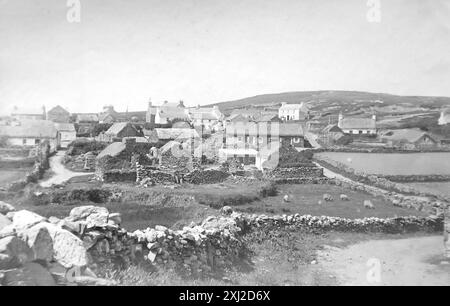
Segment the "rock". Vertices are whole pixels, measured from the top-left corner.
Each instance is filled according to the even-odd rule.
[[[80,206],[75,208],[71,210],[70,214],[67,220],[74,221],[85,220],[88,228],[105,226],[107,224],[109,212],[106,208],[102,207],[90,206]]]
[[[29,247],[33,250],[35,258],[43,261],[48,262],[52,261],[53,257],[53,240],[49,232],[45,223],[40,223],[19,233],[19,237],[27,243]]]
[[[84,221],[71,221],[64,219],[65,220],[61,220],[58,224],[60,227],[78,235],[82,235],[84,233],[86,226],[87,228],[87,223]]]
[[[0,214],[0,231],[7,226],[11,224],[11,222],[7,217],[2,214]]]
[[[72,278],[73,282],[81,286],[114,286],[118,284],[114,281],[100,278],[97,278],[89,276],[76,276]]]
[[[26,210],[22,210],[14,213],[12,217],[12,223],[15,229],[19,231],[24,230],[33,226],[39,223],[46,221],[46,218],[43,217],[35,213]]]
[[[119,225],[123,222],[122,221],[121,214],[119,213],[112,213],[108,215],[108,222],[111,221],[115,222],[113,223]]]
[[[82,267],[88,265],[88,258],[87,253],[82,241],[76,236],[70,232],[52,224],[48,223],[42,223],[42,226],[45,226],[49,233],[53,241],[53,259],[59,263],[66,268],[77,267]]]
[[[6,215],[7,213],[16,211],[16,209],[10,204],[6,203],[2,201],[0,201],[0,214]]]
[[[157,231],[167,232],[165,231],[167,231],[167,227],[161,225],[157,225],[153,228]]]
[[[53,224],[57,224],[62,220],[56,217],[52,216],[48,218],[48,222],[52,223]]]
[[[220,212],[225,215],[230,215],[233,211],[233,209],[229,206],[225,206],[221,208]]]
[[[4,278],[3,283],[7,286],[57,286],[51,274],[43,267],[39,263],[25,263],[24,267],[7,271],[4,274]]]
[[[340,196],[340,200],[343,201],[349,201],[349,197],[345,194],[341,194]]]
[[[16,233],[16,231],[12,224],[6,226],[1,229],[0,230],[0,239],[11,236],[14,236]]]
[[[0,240],[0,270],[5,269],[9,269],[17,267],[27,262],[34,260],[34,254],[33,252],[26,243],[17,237],[11,236],[1,239]]]

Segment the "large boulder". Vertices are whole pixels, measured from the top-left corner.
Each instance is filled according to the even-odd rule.
[[[8,212],[12,212],[15,211],[15,208],[11,205],[2,201],[0,201],[0,214],[6,215]]]
[[[102,207],[92,206],[80,206],[75,208],[71,210],[69,217],[65,219],[72,221],[79,221],[83,220],[86,221],[87,227],[90,228],[95,227],[99,227],[107,225],[109,212],[106,208]]]
[[[35,225],[42,222],[46,221],[46,218],[43,217],[35,213],[26,210],[22,210],[12,214],[12,224],[17,231],[22,231]]]
[[[66,268],[78,267],[82,267],[88,265],[88,256],[85,248],[82,241],[76,236],[70,232],[55,225],[48,223],[41,223],[46,228],[52,239],[53,245],[53,259],[59,263]]]
[[[24,241],[15,236],[9,236],[0,240],[0,270],[13,268],[35,259],[33,251],[29,247]]]
[[[19,237],[27,243],[29,247],[33,250],[36,259],[45,260],[43,261],[50,262],[53,258],[53,239],[47,227],[47,223],[40,223],[19,233]]]
[[[56,284],[51,274],[43,267],[39,264],[30,262],[19,268],[7,271],[4,274],[3,284],[7,286],[55,286]]]

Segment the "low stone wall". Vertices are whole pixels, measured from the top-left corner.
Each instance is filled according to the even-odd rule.
[[[330,179],[325,177],[317,177],[319,178],[312,177],[308,177],[304,178],[276,178],[271,180],[277,184],[330,184]]]
[[[38,180],[42,179],[45,172],[49,167],[49,158],[53,155],[50,152],[50,147],[48,143],[44,142],[36,149],[36,155],[34,164],[33,168],[30,172],[26,174],[25,178],[11,183],[8,187],[8,191],[15,192],[20,190],[30,183],[34,183],[38,182]]]
[[[194,184],[208,184],[219,183],[225,181],[230,175],[229,173],[222,171],[218,170],[214,170],[210,169],[212,170],[195,170],[185,175],[184,178],[186,182]]]
[[[177,180],[175,180],[175,176],[171,173],[164,171],[159,170],[154,167],[138,165],[136,168],[137,168],[137,176],[136,178],[137,182],[152,181],[150,182],[162,184],[163,183],[173,183]]]
[[[390,181],[395,182],[441,182],[450,181],[450,175],[376,175],[379,177],[384,178]]]
[[[98,176],[99,179],[104,182],[136,182],[136,176],[137,178],[136,170],[132,169],[125,169],[121,170],[117,169],[118,170],[110,170],[102,172],[100,176]]]
[[[200,223],[175,231],[162,226],[129,232],[120,227],[121,219],[120,214],[110,213],[106,208],[91,206],[74,207],[67,218],[61,219],[52,217],[47,219],[28,211],[15,211],[14,207],[5,203],[0,203],[0,285],[8,285],[22,283],[39,285],[70,284],[93,285],[111,285],[115,282],[99,279],[96,275],[96,270],[105,267],[122,268],[145,261],[157,268],[173,269],[179,273],[195,276],[206,275],[235,267],[236,263],[250,255],[242,236],[250,231],[280,228],[309,230],[314,232],[335,231],[400,233],[420,231],[434,232],[443,230],[443,218],[404,217],[387,219],[369,218],[352,220],[338,217],[289,215],[275,216],[237,214],[229,207],[222,208],[223,216],[210,216]],[[33,265],[33,273],[29,274],[30,265]],[[39,269],[39,276],[34,274]]]
[[[254,215],[245,217],[247,226],[251,228],[258,228],[287,227],[305,230],[330,231],[355,232],[367,233],[368,232],[377,232],[397,234],[398,233],[408,233],[420,231],[431,232],[441,232],[443,228],[443,217],[415,217],[415,216],[391,218],[386,219],[373,217],[360,219],[349,219],[337,217],[320,216],[302,215],[296,214],[294,215],[270,216],[262,215],[258,216]]]
[[[276,168],[266,173],[266,177],[271,179],[302,178],[318,178],[323,177],[323,169],[314,165],[312,166],[304,166],[290,167]]]

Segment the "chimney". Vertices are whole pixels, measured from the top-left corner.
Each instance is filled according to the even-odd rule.
[[[46,110],[45,105],[42,106],[43,116],[44,121],[46,118]]]
[[[340,112],[338,118],[338,125],[339,127],[342,120],[343,120],[343,116],[342,112]]]
[[[148,108],[150,109],[152,106],[152,102],[150,97],[148,103]]]
[[[183,100],[180,100],[179,103],[179,107],[185,107],[184,104]]]

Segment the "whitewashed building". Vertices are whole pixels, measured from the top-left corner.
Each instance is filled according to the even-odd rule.
[[[443,125],[450,124],[450,109],[447,109],[442,111],[440,116],[438,122],[439,125]]]
[[[55,127],[58,133],[58,143],[61,148],[67,148],[70,143],[76,139],[76,131],[74,125],[75,124],[67,123],[55,123]]]
[[[368,136],[373,135],[377,135],[376,115],[371,115],[373,116],[369,118],[349,117],[344,117],[341,112],[339,115],[338,126],[345,134],[356,135],[364,135]]]
[[[278,111],[278,117],[284,121],[291,121],[295,120],[297,121],[302,120],[307,120],[309,116],[309,110],[308,106],[304,103],[303,102],[299,104],[289,104],[285,102],[284,101]]]

